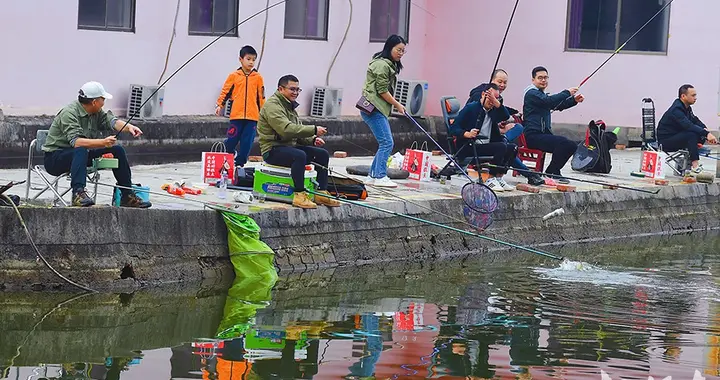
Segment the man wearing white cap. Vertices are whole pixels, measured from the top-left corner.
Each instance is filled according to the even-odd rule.
[[[120,131],[126,123],[113,115],[111,111],[102,110],[106,99],[112,99],[112,95],[105,91],[104,87],[99,82],[89,82],[82,85],[77,99],[60,110],[53,121],[43,148],[45,153],[44,162],[45,169],[49,174],[57,176],[70,171],[73,206],[86,207],[94,205],[94,201],[88,195],[85,190],[87,175],[87,166],[91,165],[92,160],[111,152],[118,161],[118,169],[112,169],[118,185],[131,188],[131,173],[125,150],[117,144],[113,131]],[[130,189],[121,189],[122,194],[120,207],[149,208],[151,204],[140,199]],[[127,124],[124,130],[136,137],[142,136],[142,130],[131,124]]]

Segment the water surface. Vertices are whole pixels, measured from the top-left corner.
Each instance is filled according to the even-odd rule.
[[[282,275],[275,284],[256,279],[237,280],[227,289],[199,289],[187,286],[125,294],[78,295],[50,293],[0,293],[0,378],[5,379],[395,379],[601,379],[601,370],[614,379],[642,379],[653,378],[693,379],[696,370],[707,379],[720,379],[720,238],[702,234],[660,238],[656,237],[562,248],[561,254],[596,266],[564,264],[529,255],[520,261],[460,259],[422,265],[399,263]]]

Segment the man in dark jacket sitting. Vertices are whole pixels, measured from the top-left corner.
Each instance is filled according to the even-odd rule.
[[[698,144],[702,144],[706,140],[712,144],[716,144],[717,140],[715,136],[710,133],[705,125],[701,122],[699,118],[693,114],[691,107],[697,101],[697,93],[694,87],[689,84],[683,84],[678,91],[678,97],[667,111],[663,115],[658,124],[657,129],[657,139],[663,150],[667,152],[672,152],[684,149],[689,151],[692,164],[691,175],[697,175],[703,171],[702,165],[699,164],[699,148]]]
[[[551,128],[551,112],[555,110],[561,111],[573,107],[584,100],[583,95],[577,93],[579,88],[571,88],[550,96],[545,91],[548,85],[549,76],[546,68],[539,66],[532,69],[532,85],[525,89],[523,109],[525,134],[528,147],[552,154],[552,161],[544,172],[558,176],[562,175],[561,170],[573,155],[577,147],[576,143],[562,136],[553,135]],[[565,179],[555,179],[560,183],[570,183]]]
[[[480,101],[473,101],[467,104],[459,113],[451,125],[450,134],[458,138],[456,143],[458,148],[470,143],[474,144],[474,149],[470,147],[463,150],[461,159],[469,157],[477,152],[477,156],[493,156],[492,164],[500,166],[508,166],[517,154],[517,146],[506,141],[500,132],[498,124],[508,119],[510,115],[505,107],[498,100],[499,93],[497,85],[491,83],[481,85],[482,96]],[[511,191],[515,188],[504,181],[503,176],[507,173],[506,169],[491,167],[489,170],[491,177],[485,184],[494,191]]]

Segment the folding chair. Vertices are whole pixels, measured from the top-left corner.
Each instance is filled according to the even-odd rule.
[[[70,205],[62,198],[72,189],[68,188],[61,193],[59,191],[59,181],[64,178],[70,179],[70,172],[63,173],[52,180],[49,179],[50,174],[45,170],[44,165],[32,165],[34,154],[44,154],[42,148],[48,136],[49,130],[38,130],[35,139],[31,141],[29,148],[27,177],[25,198],[26,202],[30,202],[31,174],[34,173],[44,182],[45,186],[41,191],[33,196],[31,200],[35,200],[41,195],[48,190],[52,192],[54,196],[53,203],[59,201],[66,207]],[[113,168],[98,168],[98,159],[93,159],[91,166],[87,168],[87,177],[89,182],[94,184],[94,189],[92,195],[93,200],[96,201],[98,184],[100,177],[100,170],[109,169]]]
[[[515,142],[518,147],[518,158],[530,169],[541,174],[544,170],[545,152],[535,149],[528,148],[524,133],[522,133]],[[522,119],[516,116],[514,116],[516,123],[522,124]],[[515,169],[513,172],[513,177],[517,177],[518,173]]]
[[[641,135],[642,143],[641,150],[645,150],[657,152],[661,151],[667,155],[666,162],[671,168],[676,176],[683,176],[686,171],[691,169],[691,163],[689,150],[683,149],[673,152],[664,151],[656,138],[655,107],[652,98],[644,98],[642,109],[642,128]]]
[[[447,131],[448,152],[462,167],[466,167],[473,161],[473,157],[467,158],[460,160],[457,159],[464,150],[470,148],[474,149],[474,143],[466,144],[457,149],[457,137],[451,135],[450,130],[452,123],[459,113],[461,108],[461,104],[455,96],[443,96],[440,100],[444,123]],[[459,173],[461,168],[449,168],[454,165],[452,161],[448,159],[448,163],[438,172],[439,177],[443,177],[443,173],[450,173],[445,175],[449,180],[452,175]],[[474,153],[475,166],[479,169],[481,161],[483,163],[489,162],[494,158],[491,156],[486,156],[478,157],[475,151]]]

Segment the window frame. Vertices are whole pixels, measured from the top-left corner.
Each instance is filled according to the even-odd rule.
[[[398,0],[401,1],[405,1],[407,5],[406,16],[406,22],[404,26],[404,37],[405,41],[409,43],[410,31],[410,26],[411,8],[412,4],[411,0]],[[383,43],[387,40],[388,36],[381,39],[377,38],[373,38],[372,33],[372,28],[369,28],[369,43]],[[372,5],[374,1],[370,0],[370,13],[372,16]],[[389,31],[390,35],[395,34],[399,34],[399,31]]]
[[[228,30],[224,29],[218,32],[212,31],[215,20],[214,5],[215,0],[211,0],[212,7],[211,14],[211,31],[207,32],[193,31],[191,24],[191,12],[193,0],[189,0],[188,3],[189,4],[188,11],[189,9],[188,18],[188,36],[213,37],[218,37],[222,35],[224,37],[239,37],[239,28],[236,26],[239,22],[240,0],[232,0],[235,4],[235,8],[233,24],[236,25],[233,31],[223,34]]]
[[[617,50],[601,49],[577,48],[571,48],[569,47],[571,15],[572,13],[572,0],[567,0],[564,52],[598,53],[613,53]],[[663,56],[667,56],[669,48],[669,34],[672,5],[669,5],[664,12],[667,12],[667,27],[668,33],[664,36],[665,40],[665,51],[655,51],[629,50],[623,49],[618,52],[618,54],[648,55]],[[617,49],[623,41],[620,41],[620,24],[622,17],[622,4],[623,0],[618,0],[618,10],[615,19],[616,26],[615,37],[615,49]]]
[[[136,18],[137,0],[130,0],[130,28],[120,27],[108,26],[107,19],[107,10],[108,4],[106,0],[105,1],[105,19],[104,26],[84,25],[80,24],[80,16],[81,12],[80,1],[78,1],[77,24],[77,29],[80,30],[107,31],[113,32],[136,33]]]
[[[308,36],[306,32],[304,36],[288,35],[286,31],[285,23],[287,19],[287,1],[285,4],[285,12],[283,22],[283,39],[302,40],[328,41],[329,33],[330,0],[317,0],[320,1],[324,1],[326,9],[323,26],[323,31],[324,37]],[[304,25],[304,30],[307,30],[307,24],[308,20],[307,11],[307,0],[305,0],[305,14],[303,18]]]

